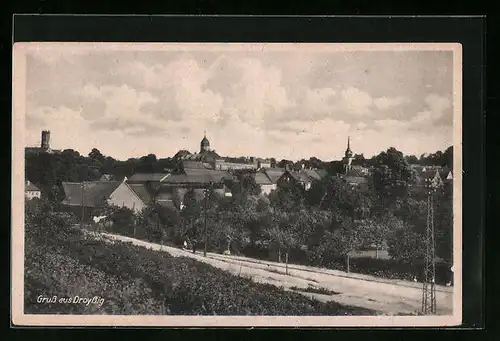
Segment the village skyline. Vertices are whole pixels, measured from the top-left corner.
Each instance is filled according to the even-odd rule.
[[[99,150],[104,156],[113,158],[118,161],[125,161],[129,159],[136,159],[150,155],[155,155],[159,159],[166,159],[173,158],[178,152],[187,151],[193,154],[198,153],[199,145],[198,148],[186,149],[188,148],[180,148],[172,155],[159,155],[155,153],[150,153],[136,156],[132,156],[126,159],[120,159],[110,155],[104,154],[99,148],[95,147],[88,151],[80,151],[70,147],[62,148],[54,148],[50,143],[50,149],[59,152],[66,150],[74,150],[83,156],[87,156],[95,149]],[[315,154],[301,159],[293,159],[277,158],[273,156],[247,155],[229,155],[221,154],[221,157],[230,158],[252,158],[266,160],[275,159],[277,163],[282,160],[287,160],[295,162],[302,160],[307,160],[311,158],[317,158]],[[422,156],[426,157],[438,151],[444,152],[447,149],[454,146],[450,144],[449,146],[440,150],[436,150],[418,155],[403,153],[406,156],[414,156],[418,158]],[[367,155],[361,152],[354,152],[354,155],[362,155],[365,159],[369,159],[378,155],[382,152],[384,152],[393,147],[388,147],[375,154],[371,155]],[[44,148],[40,138],[40,142],[36,145],[25,146],[26,150]],[[322,161],[339,161],[344,158],[345,155],[330,159],[319,159]],[[349,144],[351,140],[351,136],[348,136]],[[211,148],[215,152],[220,152],[213,148]],[[46,130],[48,131],[50,136],[50,130]],[[205,133],[204,137],[206,137]]]
[[[73,149],[86,156],[94,147],[104,154],[120,160],[154,154],[159,158],[171,157],[179,150],[196,151],[205,131],[213,149],[221,155],[232,157],[248,156],[294,160],[314,157],[324,160],[342,159],[349,135],[353,152],[368,158],[393,147],[408,155],[419,155],[445,149],[452,145],[453,115],[453,53],[449,51],[364,51],[312,49],[296,44],[285,49],[266,44],[259,48],[244,48],[236,44],[230,48],[212,44],[194,49],[188,46],[159,50],[136,50],[77,49],[69,44],[28,50],[26,66],[26,124],[25,145],[39,146],[41,130],[51,130],[51,146],[55,149]]]

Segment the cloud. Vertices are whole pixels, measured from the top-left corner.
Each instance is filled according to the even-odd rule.
[[[49,67],[53,66],[62,62],[71,62],[77,58],[86,55],[90,52],[84,49],[74,48],[68,48],[62,45],[58,46],[47,46],[39,45],[29,50],[29,55]]]
[[[341,95],[340,108],[344,110],[348,113],[358,116],[363,116],[372,114],[371,107],[373,104],[373,100],[370,94],[359,89],[355,87],[349,87],[341,91]]]
[[[437,94],[431,93],[433,94],[430,94],[425,98],[425,102],[429,108],[432,113],[440,117],[444,114],[445,111],[451,108],[451,102],[447,97],[441,96]]]
[[[410,124],[410,122],[391,119],[383,119],[381,120],[375,120],[374,123],[376,127],[381,129],[384,130],[392,130],[401,131],[405,129],[407,129]]]
[[[307,89],[304,101],[302,104],[304,108],[316,113],[327,113],[331,111],[334,107],[336,98],[336,91],[331,88],[321,88],[317,89]]]
[[[90,128],[89,122],[83,116],[81,112],[65,107],[43,107],[35,108],[29,107],[27,111],[27,120],[35,119],[40,124],[27,128],[27,145],[39,145],[40,141],[40,130],[51,130],[51,146],[56,149],[60,148],[65,149],[74,149],[87,154],[90,150],[89,145],[96,146],[100,149],[111,151],[114,144],[108,142],[112,139],[116,139],[123,140],[122,132],[114,133],[108,132],[104,135]]]
[[[121,128],[125,128],[124,124],[133,125],[139,125],[151,118],[153,118],[141,111],[142,107],[150,103],[155,103],[159,100],[154,96],[147,92],[138,91],[126,85],[118,87],[114,86],[104,86],[98,87],[89,85],[84,88],[86,91],[82,94],[85,99],[95,100],[97,99],[106,102],[105,109],[98,118],[93,121],[93,126],[99,130],[101,122],[114,122],[118,126],[120,121],[125,123],[121,123]],[[108,124],[106,128],[112,130],[113,126]]]
[[[253,126],[258,126],[262,127],[267,120],[272,120],[278,117],[283,117],[283,113],[287,110],[295,106],[295,102],[291,101],[285,89],[281,84],[282,75],[280,68],[273,66],[265,67],[260,60],[252,58],[245,58],[241,60],[234,60],[227,64],[227,71],[229,75],[234,74],[240,74],[240,79],[231,85],[231,92],[226,95],[224,102],[225,114],[229,113],[238,115],[242,121],[247,122]],[[218,81],[224,81],[223,78]]]
[[[353,139],[359,149],[354,152],[365,152],[386,143],[398,143],[403,146],[410,146],[403,139],[435,149],[431,141],[442,141],[452,124],[449,70],[443,67],[450,59],[432,54],[354,53],[317,53],[313,51],[279,52],[268,51],[265,45],[262,51],[220,53],[216,51],[166,52],[130,51],[110,52],[58,50],[41,50],[32,54],[28,61],[27,104],[31,108],[26,127],[34,134],[34,140],[39,141],[39,128],[60,127],[59,120],[70,127],[74,135],[90,136],[87,142],[79,144],[83,148],[98,147],[100,142],[119,157],[147,151],[169,156],[179,149],[197,150],[205,128],[214,147],[225,155],[259,155],[293,158],[314,154],[327,160],[342,156],[347,135],[362,137],[365,141]],[[74,140],[61,128],[57,135],[65,136],[69,142],[60,141],[62,146],[70,146]],[[135,142],[133,146],[120,144],[123,137]],[[64,114],[72,119],[66,120],[59,118]],[[417,142],[416,138],[426,136],[424,141]]]
[[[360,122],[356,124],[356,128],[360,130],[362,130],[366,128],[367,126],[367,124],[363,122]]]
[[[181,56],[165,65],[159,64],[148,66],[138,61],[134,61],[121,66],[117,72],[123,76],[134,79],[135,84],[140,82],[140,86],[148,89],[153,93],[157,93],[160,98],[155,104],[148,103],[144,106],[144,110],[165,120],[175,120],[179,119],[186,120],[211,121],[217,120],[217,115],[222,107],[223,99],[221,95],[205,87],[211,72],[199,66],[196,60],[186,54]]]
[[[378,109],[383,110],[391,109],[391,108],[405,104],[410,102],[408,98],[402,97],[397,97],[393,98],[387,97],[383,96],[385,97],[376,98],[373,102],[373,103]]]
[[[431,93],[425,97],[426,109],[417,113],[410,121],[410,129],[430,129],[439,128],[444,125],[450,127],[452,122],[451,101],[446,97]]]

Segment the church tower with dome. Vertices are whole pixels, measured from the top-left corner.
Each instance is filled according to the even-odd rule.
[[[205,130],[204,136],[200,143],[200,153],[202,153],[210,151],[210,143],[208,139],[206,137],[206,132]]]

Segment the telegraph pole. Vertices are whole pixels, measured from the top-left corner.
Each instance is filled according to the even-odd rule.
[[[209,190],[211,189],[212,185],[211,181],[208,186],[205,190],[204,205],[204,257],[206,257],[207,249],[207,241],[208,237],[207,232],[207,198],[209,194]]]
[[[83,228],[84,214],[84,181],[82,181],[81,188],[82,195],[81,196],[81,220],[80,227]]]
[[[436,192],[436,188],[429,178],[427,181],[427,220],[425,240],[425,255],[424,276],[422,296],[422,314],[436,314],[436,302],[435,279],[435,249],[434,226],[434,193]]]

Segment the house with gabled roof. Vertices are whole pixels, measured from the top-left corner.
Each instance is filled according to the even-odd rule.
[[[345,174],[342,174],[341,177],[343,179],[350,185],[353,186],[357,186],[364,185],[368,183],[368,178],[366,173],[358,169],[354,168],[351,168],[346,170]]]
[[[443,167],[439,172],[440,174],[441,179],[442,177],[443,182],[448,183],[452,183],[453,179],[453,174],[452,170],[446,167]]]
[[[277,184],[272,182],[272,181],[264,171],[259,171],[252,174],[254,178],[256,184],[260,186],[261,188],[261,193],[265,195],[269,195],[271,191],[276,190],[277,186]]]
[[[182,171],[174,172],[170,174],[162,180],[158,188],[157,194],[158,198],[158,203],[163,203],[170,206],[182,207],[184,196],[189,190],[194,190],[197,198],[204,195],[204,190],[211,186],[214,192],[222,196],[230,196],[231,192],[227,184],[233,178],[231,174],[227,172],[210,169],[200,168],[186,168]]]
[[[295,171],[287,169],[278,180],[278,187],[287,184],[294,183],[298,185],[307,191],[311,188],[312,183],[317,175],[313,177],[309,175],[311,174],[304,171]]]
[[[261,170],[270,180],[273,184],[277,185],[278,181],[279,178],[285,173],[286,169],[284,168],[278,168],[276,167],[274,168],[270,167],[272,168],[261,168]]]
[[[313,181],[318,181],[323,179],[328,176],[328,172],[326,170],[322,169],[317,169],[305,168],[300,171],[304,173]]]
[[[150,195],[147,188],[144,184],[128,184],[125,178],[122,182],[114,181],[97,181],[75,182],[63,182],[62,184],[65,194],[65,198],[61,203],[64,209],[75,213],[78,217],[82,217],[86,221],[90,220],[93,216],[100,216],[107,205],[110,206],[126,207],[137,213],[151,203]]]
[[[40,199],[41,197],[41,190],[35,185],[30,181],[28,179],[25,184],[25,197],[28,201],[29,200],[37,198]]]

